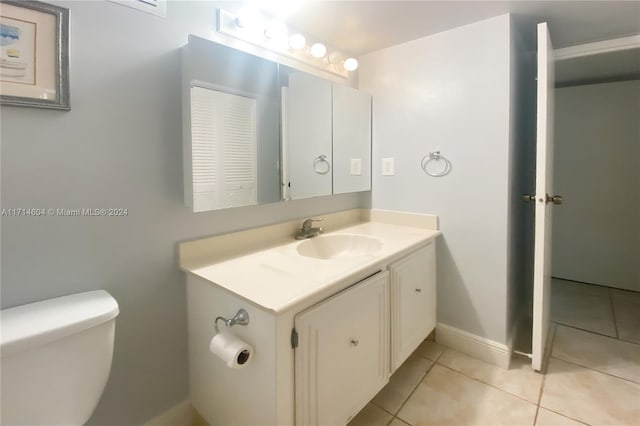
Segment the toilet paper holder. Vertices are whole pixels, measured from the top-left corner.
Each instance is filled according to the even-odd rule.
[[[244,309],[239,309],[238,311],[232,318],[228,319],[222,316],[218,316],[215,320],[214,326],[216,333],[220,333],[218,326],[218,321],[221,320],[223,321],[226,327],[231,327],[235,325],[240,325],[245,326],[249,324],[250,320],[248,312]]]

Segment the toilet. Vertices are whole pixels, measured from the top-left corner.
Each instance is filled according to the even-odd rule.
[[[115,323],[119,310],[116,300],[104,290],[97,290],[47,300],[6,309],[0,311],[0,328],[1,408],[0,425],[82,425],[89,419],[99,400],[108,379],[113,355]]]

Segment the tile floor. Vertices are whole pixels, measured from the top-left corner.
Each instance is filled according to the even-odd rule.
[[[552,330],[554,334],[546,375],[533,372],[528,359],[516,356],[509,370],[504,370],[426,340],[391,378],[389,384],[350,422],[349,426],[389,425],[393,426],[444,425],[597,425],[640,425],[640,293],[626,291],[560,280],[552,280]]]

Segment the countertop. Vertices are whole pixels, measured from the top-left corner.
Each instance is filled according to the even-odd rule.
[[[408,226],[377,222],[364,222],[325,234],[330,235],[356,234],[379,239],[383,245],[372,254],[326,259],[320,259],[303,256],[297,253],[296,246],[306,240],[289,242],[255,252],[241,255],[231,259],[216,261],[203,265],[181,265],[182,269],[206,280],[239,296],[268,311],[279,313],[349,278],[378,265],[383,265],[399,257],[437,237],[441,232],[437,230],[414,226]]]

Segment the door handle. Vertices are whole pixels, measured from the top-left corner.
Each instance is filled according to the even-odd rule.
[[[553,203],[554,205],[558,205],[563,204],[563,196],[557,195],[549,196],[549,194],[547,194],[546,197],[546,203]]]
[[[564,204],[563,203],[563,196],[557,195],[551,196],[548,194],[546,194],[546,200],[540,199],[539,201],[541,204],[544,200],[548,205],[548,203],[552,203],[556,205]],[[536,199],[535,195],[523,194],[521,197],[524,202],[531,202],[536,200]]]

